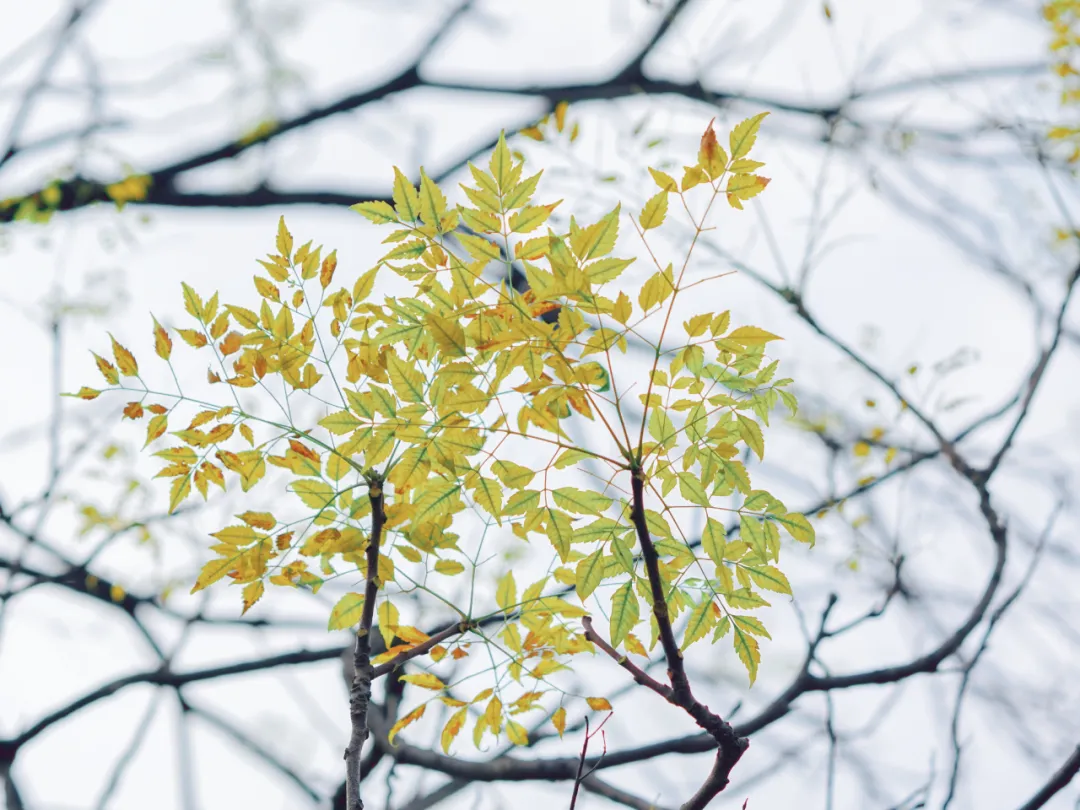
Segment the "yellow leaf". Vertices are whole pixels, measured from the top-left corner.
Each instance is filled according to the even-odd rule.
[[[406,715],[393,725],[388,735],[388,742],[392,745],[394,739],[399,732],[409,725],[422,717],[426,709],[426,704],[422,704],[416,709]]]
[[[320,286],[324,289],[328,287],[332,280],[337,264],[336,250],[334,250],[324,259],[321,265],[319,275]]]
[[[421,673],[400,676],[400,680],[412,684],[421,688],[437,691],[444,689],[445,685],[443,681],[433,674],[429,673]]]
[[[865,457],[869,455],[870,451],[870,445],[864,441],[860,441],[855,444],[853,448],[853,452],[856,457]]]
[[[498,186],[499,191],[505,193],[511,187],[512,167],[512,158],[505,140],[505,132],[500,132],[498,141],[489,161],[489,169]]]
[[[770,182],[769,178],[751,174],[736,174],[729,178],[726,190],[728,202],[733,208],[742,209],[741,201],[753,198],[759,194]]]
[[[453,741],[465,724],[467,716],[467,707],[462,707],[450,717],[443,729],[441,735],[441,744],[444,754],[448,754]]]
[[[293,239],[285,224],[283,215],[279,219],[276,241],[276,247],[279,253],[288,260],[292,256]]]
[[[242,615],[248,611],[262,596],[264,592],[264,584],[262,580],[258,580],[248,584],[244,587],[242,592],[243,606]]]
[[[458,561],[441,559],[436,562],[434,567],[435,571],[443,575],[452,576],[462,573],[465,569],[464,565]]]
[[[696,166],[684,166],[684,174],[680,186],[682,191],[686,191],[700,184],[709,182],[708,175],[700,168]]]
[[[652,177],[657,184],[663,191],[674,192],[678,192],[679,188],[678,184],[673,177],[662,171],[650,167],[649,171]]]
[[[528,736],[527,731],[524,726],[517,722],[512,720],[507,720],[507,734],[510,741],[515,745],[520,746],[524,746],[528,745]]]
[[[394,170],[395,177],[392,194],[398,216],[401,221],[415,222],[420,217],[420,199],[416,189],[400,170],[395,165]]]
[[[605,698],[591,697],[587,697],[586,701],[590,708],[595,711],[611,711],[612,707],[609,701]]]
[[[114,365],[104,358],[92,352],[99,370],[106,379],[109,384],[114,385],[119,384],[119,373]]]
[[[399,622],[399,614],[397,608],[387,599],[378,604],[377,617],[380,632],[388,649],[391,645],[395,634],[395,629]]]
[[[195,318],[201,323],[203,320],[203,305],[200,297],[190,286],[181,281],[185,309],[191,316]]]
[[[236,567],[236,560],[232,558],[215,558],[204,565],[191,591],[192,595],[224,577],[231,570]]]
[[[146,440],[144,443],[144,448],[161,436],[166,432],[168,426],[167,421],[167,414],[160,414],[151,418],[147,426]]]
[[[733,644],[737,654],[747,670],[751,687],[755,681],[760,658],[760,649],[756,638],[742,629],[739,625],[735,623],[734,627]]]
[[[467,352],[467,346],[465,330],[456,319],[443,317],[433,314],[427,314],[424,320],[428,328],[428,332],[444,355],[455,357],[465,356]]]
[[[276,302],[280,302],[280,294],[278,288],[269,281],[259,276],[253,276],[254,284],[259,295],[266,299]]]
[[[517,594],[513,571],[509,571],[499,580],[496,592],[496,600],[499,607],[504,610],[510,610],[513,606],[517,604]]]
[[[331,503],[335,496],[335,491],[329,484],[318,480],[299,480],[292,483],[292,491],[298,495],[305,505],[317,509],[322,509]]]
[[[730,133],[729,142],[731,156],[733,160],[745,157],[750,151],[754,144],[762,121],[769,113],[763,112],[739,123]]]
[[[579,598],[584,602],[602,581],[606,565],[604,561],[603,549],[598,549],[589,556],[579,561],[575,573],[575,587]]]
[[[138,369],[136,361],[133,355],[110,335],[114,356],[120,373],[126,376],[138,376]]]
[[[265,512],[255,512],[247,511],[236,516],[249,526],[267,531],[273,529],[277,522],[275,517],[271,513]]]
[[[423,375],[412,366],[398,358],[396,354],[388,353],[386,367],[395,392],[400,399],[409,402],[420,403],[424,402],[425,382]]]
[[[746,326],[735,329],[724,338],[745,346],[761,345],[774,340],[782,340],[782,338],[757,327],[751,326]]]
[[[565,708],[561,707],[553,713],[551,720],[561,739],[566,729],[566,712]]]
[[[373,289],[377,273],[379,268],[375,267],[361,275],[355,283],[352,291],[352,295],[354,302],[359,303],[365,301]]]
[[[667,191],[662,190],[648,200],[643,208],[639,217],[639,223],[642,230],[647,230],[659,227],[663,222],[666,216],[668,206]]]
[[[384,224],[393,222],[397,222],[397,217],[393,208],[385,202],[381,201],[369,201],[355,204],[349,207],[351,210],[355,211],[376,224]]]
[[[163,328],[154,317],[154,329],[155,351],[162,359],[167,361],[170,359],[172,347],[172,341],[164,327]]]
[[[636,625],[640,619],[639,605],[631,584],[627,581],[613,594],[610,622],[610,634],[612,646],[617,646]]]
[[[362,616],[364,603],[364,595],[359,593],[351,592],[344,595],[334,606],[331,611],[328,624],[328,630],[345,629],[359,624]]]
[[[597,258],[607,255],[614,247],[618,232],[618,220],[621,209],[621,202],[615,208],[595,224],[584,229],[580,237],[575,239],[572,231],[571,236],[572,246],[575,254],[583,260]]]
[[[189,345],[197,349],[207,345],[208,343],[207,338],[201,333],[195,330],[187,329],[178,329],[176,330],[185,342]]]
[[[420,171],[420,187],[419,191],[420,209],[420,215],[423,222],[428,225],[438,229],[442,218],[446,212],[446,198],[436,184],[429,178],[421,166]]]
[[[225,544],[236,546],[241,546],[246,545],[260,539],[265,536],[257,534],[251,526],[230,526],[210,535]]]
[[[185,475],[175,478],[170,490],[170,496],[169,513],[174,512],[177,507],[190,493],[190,488],[191,481],[190,477]]]
[[[664,302],[674,291],[673,267],[670,263],[663,271],[654,274],[644,282],[639,294],[639,305],[643,311],[649,311],[652,307]]]

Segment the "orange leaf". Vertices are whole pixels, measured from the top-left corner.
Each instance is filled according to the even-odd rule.
[[[426,709],[427,704],[423,704],[416,709],[406,715],[392,727],[388,735],[388,742],[392,745],[394,737],[403,729],[409,725],[422,717]]]
[[[226,336],[219,346],[222,354],[227,356],[236,352],[240,349],[242,337],[237,331],[230,331]]]
[[[446,724],[441,734],[441,745],[444,753],[448,754],[452,743],[454,739],[464,726],[466,719],[467,709],[463,707],[453,714]]]
[[[323,260],[319,275],[319,279],[321,286],[325,289],[328,287],[332,280],[337,264],[336,250],[334,250]]]
[[[276,519],[271,513],[247,511],[236,516],[248,525],[258,529],[269,530],[273,528],[277,523]]]
[[[320,460],[318,454],[298,441],[290,439],[290,448],[300,455],[313,461],[318,463]]]
[[[110,335],[114,356],[116,360],[120,373],[126,376],[138,376],[138,369],[136,361],[133,355]]]
[[[155,351],[162,359],[167,361],[170,359],[172,347],[172,341],[165,328],[160,325],[154,317],[154,327]]]
[[[114,365],[104,358],[92,352],[95,358],[96,362],[98,368],[109,384],[114,385],[118,384],[119,380],[119,373]]]

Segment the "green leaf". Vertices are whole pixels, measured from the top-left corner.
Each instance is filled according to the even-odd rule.
[[[702,548],[713,562],[718,566],[723,565],[724,555],[726,544],[726,533],[723,524],[713,518],[707,518],[702,535]]]
[[[513,489],[521,489],[529,484],[535,475],[535,471],[511,461],[500,460],[492,463],[492,471],[504,485]]]
[[[363,594],[350,592],[344,595],[334,606],[331,611],[328,624],[328,630],[346,629],[358,624],[361,619],[365,598]]]
[[[585,526],[574,530],[574,543],[598,542],[605,542],[624,531],[624,527],[617,521],[607,517],[600,517]]]
[[[684,650],[696,641],[704,637],[715,623],[715,617],[712,610],[712,602],[711,598],[706,597],[692,609],[688,619],[683,641],[680,649]]]
[[[691,473],[687,472],[682,472],[678,474],[680,494],[687,500],[697,505],[705,507],[709,505],[709,500],[706,492],[699,479]]]
[[[363,202],[352,205],[350,209],[360,214],[375,224],[383,224],[393,222],[397,222],[398,218],[394,210],[388,203],[381,201],[370,201],[368,202]]]
[[[424,318],[428,333],[445,356],[456,357],[462,357],[467,355],[467,344],[465,330],[456,319],[443,317],[428,313]]]
[[[415,511],[412,516],[412,525],[419,525],[426,522],[435,520],[449,513],[452,500],[460,489],[460,484],[452,481],[446,481],[439,479],[430,479],[415,490],[414,503]]]
[[[581,514],[589,514],[598,516],[611,505],[612,499],[595,492],[582,490],[572,487],[564,487],[553,490],[553,494],[556,504],[564,509]]]
[[[330,414],[319,421],[319,425],[325,428],[331,433],[335,435],[343,435],[352,431],[359,427],[361,423],[348,410],[342,410]]]
[[[512,157],[506,143],[504,132],[500,132],[499,138],[496,146],[489,161],[489,170],[498,185],[498,189],[502,194],[510,191],[512,172]]]
[[[766,559],[768,555],[762,523],[759,519],[744,514],[740,516],[740,538],[750,546],[762,559]]]
[[[592,457],[592,454],[576,449],[571,448],[566,450],[557,457],[553,465],[557,469],[562,469],[567,467],[582,459]]]
[[[764,448],[764,443],[761,429],[757,422],[741,414],[737,414],[739,432],[740,436],[746,444],[757,455],[760,460],[763,460]]]
[[[398,218],[403,221],[414,222],[420,217],[420,198],[414,186],[397,167],[394,167],[393,199]]]
[[[645,514],[647,527],[651,535],[663,538],[674,538],[671,529],[665,518],[655,511],[646,509]]]
[[[731,618],[736,626],[749,633],[771,639],[770,635],[760,620],[752,616],[731,614]]]
[[[621,538],[613,538],[611,545],[611,549],[615,558],[624,571],[629,574],[634,574],[634,561],[632,552],[626,541]]]
[[[336,494],[333,488],[325,482],[320,480],[299,480],[292,483],[292,491],[299,496],[305,505],[317,509],[322,509],[332,502]]]
[[[602,580],[605,568],[603,549],[599,549],[591,555],[579,561],[576,570],[575,588],[578,596],[583,602],[593,593]]]
[[[614,247],[618,232],[618,219],[621,208],[621,202],[615,208],[595,224],[579,232],[579,236],[575,239],[572,231],[571,242],[574,253],[583,260],[597,258],[607,255]]]
[[[550,507],[546,509],[547,517],[546,534],[559,555],[561,561],[565,563],[569,554],[573,535],[573,528],[567,515]]]
[[[476,486],[473,492],[476,502],[487,512],[498,520],[501,516],[503,494],[500,484],[492,479],[478,476]]]
[[[660,407],[655,407],[650,416],[648,426],[648,430],[651,437],[661,444],[663,444],[670,440],[674,442],[676,435],[676,430],[671,420],[665,411]]]
[[[438,230],[440,222],[446,211],[446,198],[436,184],[426,174],[422,166],[420,172],[420,188],[419,193],[420,215],[423,222],[428,225],[434,227]]]
[[[755,637],[747,632],[735,622],[733,640],[736,653],[744,665],[748,674],[751,687],[756,679],[758,666],[760,662],[760,652],[758,643]]]
[[[504,516],[523,514],[530,509],[536,507],[540,499],[540,492],[532,490],[521,490],[513,493],[502,510]]]
[[[633,263],[634,259],[624,259],[612,257],[608,257],[585,265],[582,269],[592,284],[601,284],[613,280],[619,276],[626,267]]]
[[[803,515],[795,512],[791,512],[784,515],[777,515],[773,518],[783,526],[794,539],[799,542],[808,543],[812,548],[815,542],[815,531],[809,520]]]
[[[725,595],[725,599],[731,607],[742,609],[751,609],[759,607],[767,607],[771,605],[763,597],[747,588],[742,588],[733,591]]]
[[[611,644],[617,647],[634,628],[640,619],[639,604],[630,582],[626,582],[616,590],[612,598],[612,609],[610,619],[610,632]]]
[[[767,566],[756,567],[744,566],[746,570],[755,584],[762,589],[783,594],[791,595],[792,591],[789,582],[784,574],[774,566]]]

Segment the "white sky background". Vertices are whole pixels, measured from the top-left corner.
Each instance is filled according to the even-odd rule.
[[[957,145],[927,137],[900,157],[874,145],[889,126],[951,129],[992,120],[1041,120],[1056,113],[1048,78],[1029,78],[882,96],[862,109],[880,126],[854,155],[824,152],[818,119],[776,112],[766,120],[754,152],[773,181],[756,204],[719,213],[712,243],[776,283],[795,276],[814,238],[808,305],[820,321],[895,379],[913,362],[924,370],[902,383],[908,397],[953,432],[1012,395],[1040,348],[1030,307],[1007,281],[990,274],[936,230],[954,228],[1032,282],[1052,312],[1074,256],[1049,244],[1061,218],[1042,178],[1005,134]],[[48,468],[44,440],[50,408],[49,337],[39,326],[53,293],[119,302],[105,319],[68,322],[63,363],[66,391],[99,379],[86,348],[106,354],[109,330],[151,367],[150,311],[165,325],[184,325],[179,283],[240,303],[254,300],[250,280],[283,212],[295,239],[337,248],[342,281],[373,265],[384,233],[349,211],[312,207],[242,211],[86,210],[56,218],[47,228],[6,227],[0,262],[0,343],[4,351],[0,421],[0,500],[9,505],[38,492]],[[241,84],[221,56],[237,28],[228,2],[166,3],[107,0],[82,27],[77,40],[97,57],[104,78],[131,86],[109,97],[106,112],[133,125],[99,137],[81,171],[105,177],[158,165],[241,134],[262,119],[292,115],[389,76],[409,62],[441,6],[425,3],[255,3],[281,61],[296,74],[271,98],[250,38],[237,43],[247,79]],[[748,92],[769,100],[829,104],[851,91],[931,73],[1043,59],[1046,36],[1032,8],[969,2],[875,3],[835,0],[831,25],[815,2],[707,2],[667,38],[645,68],[651,75]],[[929,467],[849,507],[848,520],[872,508],[875,520],[860,532],[833,516],[819,523],[817,549],[787,548],[784,567],[812,624],[830,589],[843,594],[836,618],[855,617],[876,603],[887,571],[879,551],[896,537],[933,615],[909,607],[826,650],[833,673],[898,662],[927,649],[967,611],[990,565],[989,542],[971,494],[940,468]],[[1051,555],[996,635],[973,686],[1007,689],[1025,714],[1018,722],[986,702],[972,702],[963,716],[964,782],[954,808],[1013,808],[1027,798],[1080,740],[1075,569]],[[387,190],[392,165],[434,172],[501,126],[515,130],[540,108],[522,97],[424,90],[335,117],[189,179],[193,190],[244,188],[265,176],[277,187]],[[424,77],[455,83],[585,81],[606,75],[650,33],[657,11],[642,2],[481,3],[424,64]],[[92,807],[108,771],[154,699],[160,707],[109,808],[182,807],[176,702],[140,685],[50,729],[20,753],[15,773],[29,810]],[[0,638],[0,738],[110,679],[157,664],[141,639],[106,608],[40,587],[8,605]],[[668,159],[690,163],[711,109],[670,98],[581,104],[571,109],[585,132],[570,154],[525,143],[530,165],[548,168],[539,199],[567,198],[559,211],[589,222],[620,199],[635,213],[652,189],[643,167]],[[327,792],[340,781],[348,717],[336,662],[236,678],[184,690],[193,703],[219,708]],[[745,273],[708,287],[714,298],[690,300],[690,312],[731,308],[735,323],[752,323],[786,337],[776,352],[810,416],[828,403],[834,426],[851,436],[881,423],[894,441],[928,447],[924,435],[868,380]],[[1060,492],[1076,492],[1080,443],[1076,344],[1058,353],[1011,459],[992,489],[1015,537],[1003,595],[1018,582]],[[940,775],[929,807],[940,807],[952,751],[945,729],[956,680],[914,680],[887,710],[873,688],[834,695],[842,729],[877,723],[871,736],[852,745],[870,753],[876,789],[896,802],[923,783],[930,768]],[[782,721],[753,741],[716,808],[824,807],[825,758],[819,695],[800,701],[805,718]],[[309,626],[254,634],[202,628],[181,641],[175,667],[182,670],[237,660],[251,654],[343,643],[320,629],[336,592],[330,585],[315,599],[274,589],[253,614],[303,619]],[[221,496],[146,547],[120,542],[98,561],[99,570],[140,593],[192,576],[205,555],[204,537],[244,507]],[[760,681],[751,692],[728,644],[693,652],[690,672],[718,681],[702,697],[721,714],[741,699],[743,718],[776,694],[798,664],[803,644],[792,611],[778,598],[764,618],[776,641],[764,643]],[[303,795],[196,720],[193,769],[198,808],[306,806]],[[827,490],[822,444],[787,426],[777,412],[755,480],[794,508],[810,506]],[[60,3],[0,1],[0,131],[44,52],[7,70],[6,56],[56,21]],[[712,756],[670,756],[655,764],[606,771],[605,779],[670,806],[687,797],[706,774]],[[606,732],[612,751],[693,730],[679,712],[641,694],[619,700]],[[445,808],[565,806],[568,787],[525,782],[464,791]],[[56,91],[37,105],[25,136],[31,140],[84,122],[86,96]],[[5,171],[0,199],[23,192],[74,159],[69,151],[44,150]],[[840,759],[835,808],[874,808],[857,766]],[[582,664],[580,694],[608,693],[623,683],[622,672],[601,658]],[[58,510],[42,531],[78,558],[92,541],[73,537],[73,511]],[[950,158],[962,147],[967,154],[1017,154],[1003,171]],[[1074,502],[1059,517],[1052,539],[1076,553]],[[963,348],[978,359],[938,381],[929,367]],[[78,475],[66,484],[85,498],[114,491],[115,480],[95,481]],[[884,470],[879,456],[832,471],[844,482]],[[802,768],[750,783],[780,756],[805,756]],[[68,399],[63,408],[116,424],[105,398],[87,406]],[[217,615],[235,615],[239,596],[222,587],[207,596]],[[53,73],[58,83],[85,81],[85,65],[68,58]],[[167,70],[195,49],[207,58],[177,82]],[[977,460],[1000,439],[992,429],[963,447]],[[522,753],[527,757],[572,753],[581,742],[576,739]],[[203,364],[177,341],[174,355],[197,381]],[[767,103],[721,112],[720,133]],[[541,548],[511,562],[543,572],[550,555]],[[1071,809],[1080,794],[1074,785],[1046,807]],[[897,195],[927,211],[922,219],[897,213]],[[623,278],[635,287],[651,272],[641,259]],[[695,266],[727,268],[726,262],[701,248]],[[627,222],[617,255],[638,253]],[[168,488],[158,481],[150,510],[164,510]],[[267,482],[254,491],[253,509],[274,499]],[[411,740],[425,745],[439,726],[417,726]],[[401,803],[418,787],[398,778],[394,797]],[[142,424],[115,432],[130,444],[143,432]],[[645,131],[634,141],[628,130],[649,113]],[[666,146],[645,151],[645,141],[663,135]],[[612,806],[586,795],[579,808]],[[197,603],[178,588],[177,609]],[[469,756],[467,731],[454,750]],[[383,790],[382,771],[367,789]]]

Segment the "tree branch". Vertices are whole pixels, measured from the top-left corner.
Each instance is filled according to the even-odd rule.
[[[378,573],[379,551],[383,527],[385,523],[384,498],[381,479],[371,474],[368,480],[372,519],[371,535],[367,550],[367,578],[364,603],[355,645],[354,662],[354,676],[350,691],[350,718],[352,727],[350,741],[344,756],[346,763],[346,810],[363,810],[364,804],[360,795],[361,769],[361,753],[363,745],[368,737],[368,714],[374,670],[370,662],[371,643],[370,638],[379,586]]]

